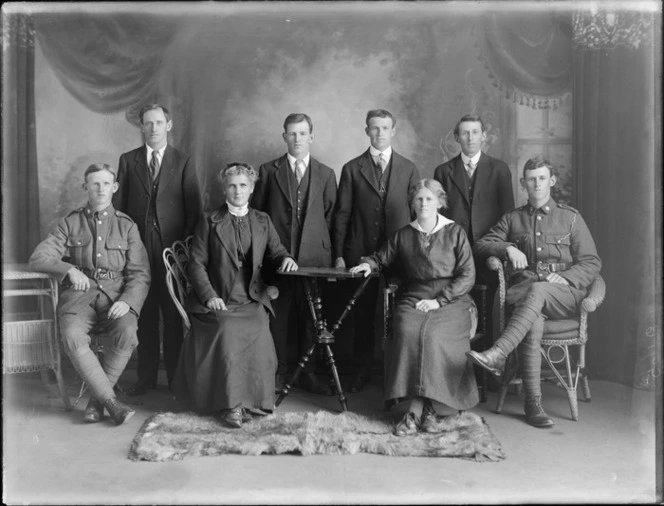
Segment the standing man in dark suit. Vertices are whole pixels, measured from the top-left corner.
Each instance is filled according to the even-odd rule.
[[[396,121],[389,111],[378,109],[367,112],[365,132],[371,141],[369,149],[343,166],[341,175],[334,221],[335,268],[358,265],[361,256],[373,253],[393,234],[412,220],[408,201],[409,188],[420,180],[420,175],[414,163],[393,151],[391,145],[395,132]],[[354,323],[354,351],[359,368],[349,390],[354,393],[363,390],[370,377],[375,344],[374,317],[378,295],[379,279],[371,280],[365,291],[356,303]]]
[[[251,204],[254,208],[268,213],[283,244],[300,267],[332,267],[331,225],[337,192],[336,178],[333,170],[310,156],[310,146],[314,139],[312,119],[306,114],[293,113],[285,118],[283,138],[287,146],[287,153],[281,157],[261,165]],[[292,277],[278,276],[270,281],[278,287],[280,296],[272,303],[276,316],[271,322],[271,330],[277,351],[278,365],[276,380],[277,389],[283,388],[287,371],[287,339],[290,325],[301,343],[301,350],[306,350],[313,344],[315,337],[313,321],[305,296],[301,281]],[[300,379],[300,386],[313,393],[324,394],[328,391],[319,384],[315,374],[315,356],[312,356]]]
[[[112,198],[115,208],[127,214],[135,221],[148,253],[153,282],[139,318],[137,382],[128,393],[132,395],[143,395],[148,388],[156,388],[160,353],[159,316],[161,310],[164,331],[163,342],[164,360],[169,387],[173,379],[183,338],[180,317],[170,297],[165,281],[165,268],[162,258],[162,251],[176,240],[182,240],[193,232],[201,207],[199,184],[194,164],[190,157],[167,144],[167,136],[173,125],[169,112],[166,108],[158,104],[151,104],[143,107],[140,112],[141,130],[146,144],[120,156],[118,176],[119,189]]]
[[[482,153],[481,146],[486,137],[486,127],[479,115],[465,115],[457,123],[454,130],[455,139],[461,147],[461,154],[437,167],[434,172],[434,178],[441,183],[448,197],[448,208],[442,213],[463,227],[472,245],[484,235],[507,212],[514,208],[514,200],[510,170],[504,162]]]

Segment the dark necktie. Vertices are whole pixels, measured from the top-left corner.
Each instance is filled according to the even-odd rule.
[[[152,156],[149,168],[150,170],[150,175],[153,182],[154,182],[157,177],[158,176],[160,167],[156,149],[152,152]]]

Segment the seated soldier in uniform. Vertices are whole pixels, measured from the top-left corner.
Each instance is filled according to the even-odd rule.
[[[137,343],[137,319],[150,285],[150,270],[146,251],[140,238],[136,224],[125,214],[112,208],[111,200],[118,187],[114,170],[107,164],[92,164],[85,171],[83,189],[88,193],[88,201],[86,205],[73,211],[60,220],[48,237],[38,245],[29,260],[31,269],[53,275],[62,283],[57,311],[61,337],[66,352],[80,376],[88,385],[91,395],[84,414],[84,421],[95,422],[102,420],[105,407],[116,425],[122,424],[136,412],[121,402],[114,395],[113,387],[122,373]],[[101,363],[90,348],[90,330],[95,326],[112,339],[112,345],[105,349]]]
[[[518,345],[523,384],[526,396],[525,403],[526,422],[538,428],[552,427],[554,421],[544,412],[541,402],[540,375],[541,366],[540,343],[543,332],[543,318],[564,319],[578,314],[581,300],[585,297],[587,289],[600,272],[601,261],[597,254],[594,242],[585,222],[576,209],[557,203],[551,198],[551,189],[556,183],[553,165],[544,159],[532,158],[525,163],[521,183],[528,193],[528,204],[507,213],[474,246],[475,257],[483,259],[493,256],[509,261],[514,268],[505,300],[514,310],[500,337],[491,348],[483,352],[470,351],[466,353],[471,361],[498,376],[502,375],[507,357]]]

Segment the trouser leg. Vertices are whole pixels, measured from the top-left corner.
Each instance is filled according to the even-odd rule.
[[[530,330],[523,341],[519,344],[519,359],[525,396],[529,398],[541,396],[541,354],[540,349],[544,323],[544,317],[540,316],[533,324]]]
[[[578,311],[578,299],[583,293],[577,290],[573,291],[567,285],[545,282],[536,282],[531,284],[521,299],[516,302],[511,316],[499,339],[495,343],[495,347],[499,348],[505,355],[511,353],[525,337],[537,319],[543,314],[552,318],[563,318]]]
[[[137,374],[139,382],[150,383],[156,383],[157,379],[160,356],[160,336],[159,332],[160,312],[159,303],[163,286],[158,282],[159,263],[163,264],[161,238],[157,232],[151,230],[147,234],[144,242],[147,250],[151,272],[151,283],[149,291],[143,305],[138,323],[138,355]]]
[[[60,330],[65,352],[68,356],[80,377],[87,384],[92,396],[103,403],[114,396],[112,387],[98,359],[90,348],[90,341],[89,332],[97,320],[97,314],[93,307],[87,306],[76,314],[60,314]]]
[[[132,354],[133,349],[137,344],[137,319],[134,313],[130,312],[120,318],[115,320],[111,320],[108,325],[108,333],[112,340],[112,345],[105,350],[103,355],[102,366],[106,374],[111,387],[114,387],[125,368]]]

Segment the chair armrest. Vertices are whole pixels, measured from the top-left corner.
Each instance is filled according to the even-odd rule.
[[[586,297],[582,300],[581,305],[584,310],[589,313],[595,311],[603,301],[605,297],[606,288],[605,282],[599,274],[589,287]]]
[[[490,256],[486,261],[486,264],[489,269],[493,271],[499,272],[504,270],[503,267],[503,262],[498,258],[494,256]]]

